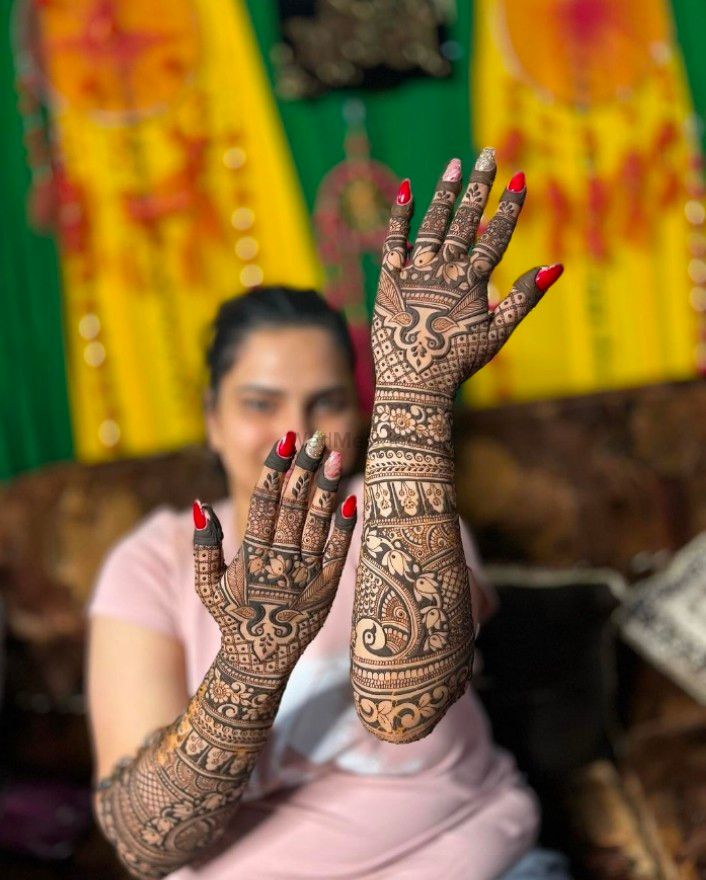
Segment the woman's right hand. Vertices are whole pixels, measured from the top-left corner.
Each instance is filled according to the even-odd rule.
[[[240,551],[226,569],[222,551],[222,528],[211,506],[194,504],[194,549],[196,590],[221,630],[224,659],[252,685],[277,690],[285,683],[301,654],[321,628],[329,612],[341,576],[356,520],[356,496],[351,496],[337,509],[330,537],[329,532],[340,475],[328,476],[336,470],[322,465],[323,435],[316,435],[298,454],[283,492],[284,478],[295,452],[294,436],[291,432],[272,447],[251,498],[245,535]]]

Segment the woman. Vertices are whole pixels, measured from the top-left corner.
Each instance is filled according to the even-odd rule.
[[[449,878],[492,878],[521,865],[535,838],[538,818],[534,797],[520,780],[510,758],[492,746],[487,722],[472,691],[456,702],[430,735],[402,747],[370,736],[357,718],[350,687],[349,638],[362,529],[355,519],[356,498],[362,503],[362,479],[355,476],[344,481],[342,504],[326,544],[336,485],[354,461],[359,421],[352,376],[353,356],[343,320],[312,292],[276,288],[256,291],[225,304],[218,315],[208,359],[211,377],[206,417],[209,442],[225,466],[230,496],[212,508],[195,506],[194,516],[165,509],[156,512],[115,548],[103,568],[90,609],[89,700],[99,785],[95,804],[103,829],[135,876],[229,878],[250,871],[261,878],[424,878],[439,871]],[[462,531],[477,621],[492,608],[469,535]],[[403,183],[397,205],[409,204],[409,186]],[[222,534],[225,560],[236,558],[223,579]],[[335,449],[324,461],[323,438]],[[197,589],[193,589],[192,533]]]

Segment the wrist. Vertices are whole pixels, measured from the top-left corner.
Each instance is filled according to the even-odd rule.
[[[372,413],[369,452],[380,446],[385,447],[423,449],[433,454],[449,457],[453,455],[452,437],[453,399],[439,392],[419,392],[413,390],[385,387],[378,387],[376,391]]]
[[[410,405],[414,404],[426,406],[433,406],[446,410],[452,410],[454,405],[456,390],[433,388],[422,385],[408,386],[376,383],[373,401],[373,406],[391,402],[404,403]]]
[[[280,701],[290,674],[273,673],[268,675],[243,669],[239,663],[234,643],[226,636],[222,636],[220,649],[214,661],[214,676],[229,689],[231,701],[235,704],[245,704],[256,699],[258,705],[277,707]]]
[[[373,400],[372,419],[387,407],[404,408],[411,412],[417,413],[420,407],[428,412],[438,412],[450,415],[453,411],[455,398],[455,393],[449,393],[431,388],[391,385],[376,385]]]

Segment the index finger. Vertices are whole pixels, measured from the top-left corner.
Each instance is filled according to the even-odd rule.
[[[413,208],[413,200],[410,182],[408,178],[402,181],[396,197],[396,201],[391,210],[387,233],[383,248],[383,265],[389,269],[398,270],[402,268],[406,261],[407,252],[406,248]]]
[[[296,449],[294,432],[290,431],[274,444],[266,459],[258,480],[251,496],[244,539],[258,543],[270,544],[274,535],[284,475],[288,471]]]

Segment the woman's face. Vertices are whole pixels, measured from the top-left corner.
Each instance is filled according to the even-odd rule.
[[[318,429],[325,433],[327,447],[342,452],[344,472],[354,464],[361,421],[353,378],[344,353],[339,349],[332,334],[319,327],[262,328],[250,333],[237,352],[234,364],[221,380],[217,396],[207,409],[207,432],[210,445],[219,454],[227,473],[230,491],[240,498],[249,497],[273,442],[290,430],[297,434],[297,449]]]

